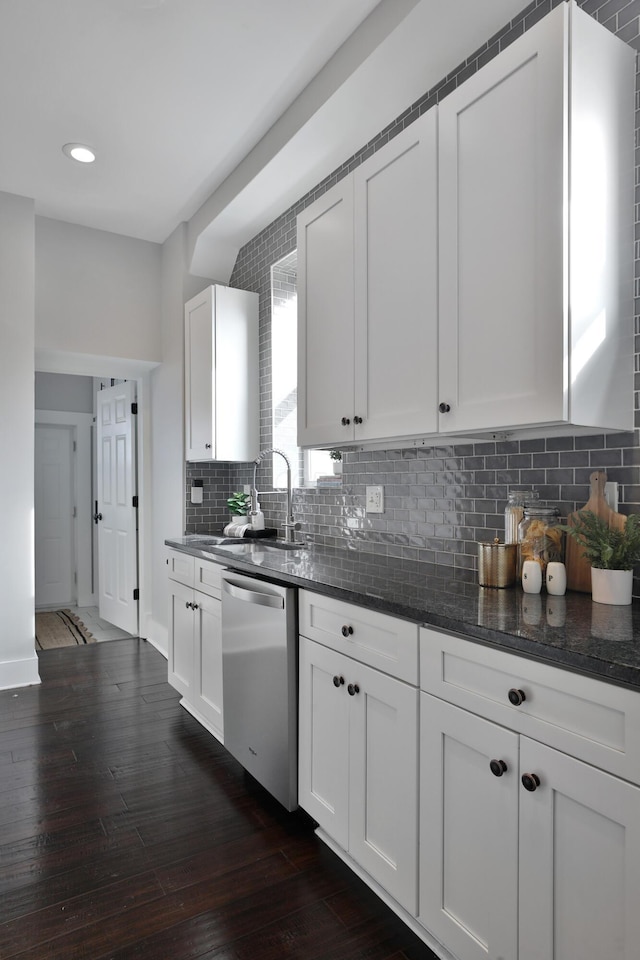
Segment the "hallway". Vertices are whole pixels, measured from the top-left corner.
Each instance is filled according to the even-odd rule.
[[[316,838],[305,814],[288,814],[244,774],[240,766],[179,705],[179,697],[166,682],[166,660],[146,641],[130,639],[43,652],[39,658],[43,685],[0,692],[0,957],[33,960],[274,960],[285,957],[312,960],[432,960],[433,954]]]

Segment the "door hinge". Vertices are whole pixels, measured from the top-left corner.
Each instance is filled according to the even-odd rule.
[[[139,507],[139,500],[138,495],[134,495],[132,498],[132,505],[135,509]]]
[[[74,519],[77,518],[77,508],[78,507],[74,506],[72,515]]]
[[[73,452],[76,453],[77,451],[77,443],[74,439],[73,444]]]
[[[137,588],[136,587],[133,591],[133,598],[134,600],[138,600],[139,598],[139,589]]]
[[[74,571],[74,584],[77,585],[77,571]]]
[[[138,407],[137,402],[132,402],[131,407],[131,411],[132,415],[137,415],[138,411]]]

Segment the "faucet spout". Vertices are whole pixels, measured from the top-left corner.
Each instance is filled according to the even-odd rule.
[[[288,457],[282,450],[275,448],[271,448],[260,452],[258,456],[254,461],[253,482],[251,490],[251,512],[255,514],[257,511],[257,502],[258,492],[256,484],[257,469],[261,461],[270,454],[277,454],[283,458],[286,464],[287,470],[286,474],[287,480],[286,497],[286,517],[284,525],[285,531],[285,540],[288,542],[295,542],[295,531],[300,529],[300,524],[295,522],[292,505],[292,492],[291,465]]]

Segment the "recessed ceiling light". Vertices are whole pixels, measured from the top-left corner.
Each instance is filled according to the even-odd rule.
[[[78,143],[66,143],[62,149],[64,154],[71,159],[81,163],[91,163],[95,161],[96,155],[92,148],[84,144]]]

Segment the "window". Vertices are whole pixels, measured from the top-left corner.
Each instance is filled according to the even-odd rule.
[[[272,410],[272,427],[273,447],[283,450],[291,462],[293,486],[315,485],[318,476],[333,474],[333,464],[327,451],[319,450],[302,451],[297,445],[297,250],[273,264],[271,271],[272,317],[271,326]],[[273,457],[273,483],[276,488],[286,486],[286,467],[281,457]]]

